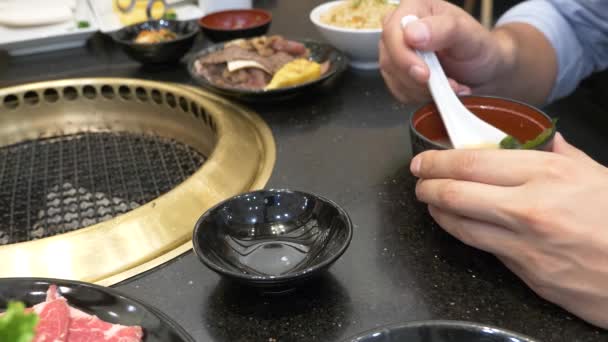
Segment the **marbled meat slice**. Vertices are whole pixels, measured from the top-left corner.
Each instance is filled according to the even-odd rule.
[[[286,52],[279,51],[270,56],[263,57],[254,52],[245,49],[238,46],[229,46],[221,50],[214,52],[202,57],[197,61],[201,64],[197,68],[204,67],[208,65],[224,64],[230,61],[241,60],[251,60],[259,63],[274,74],[277,71],[285,64],[297,58]]]
[[[69,319],[69,326],[67,330],[67,339],[63,340],[57,340],[54,342],[60,342],[64,341],[69,342],[138,342],[142,341],[143,335],[143,331],[141,327],[137,326],[125,326],[106,322],[93,315],[89,315],[78,309],[68,306],[64,298],[58,293],[56,285],[51,285],[47,292],[47,301],[55,301],[59,300],[65,302]],[[49,303],[47,302],[41,304]]]
[[[70,307],[70,323],[67,342],[141,342],[143,337],[143,332],[141,327],[137,326],[125,326],[106,322],[92,315],[89,315],[77,309]]]
[[[70,316],[69,309],[67,302],[64,298],[59,298],[43,302],[36,305],[31,309],[39,316],[39,321],[36,327],[36,333],[33,342],[63,342],[67,341],[70,322]]]
[[[299,42],[288,40],[283,38],[279,38],[272,41],[272,45],[271,45],[274,50],[279,51],[285,52],[291,55],[301,57],[305,57],[308,55],[308,51],[305,45]]]

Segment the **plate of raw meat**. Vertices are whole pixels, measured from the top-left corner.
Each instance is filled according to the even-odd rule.
[[[0,278],[0,312],[4,311],[10,302],[18,301],[27,306],[25,313],[34,313],[38,316],[33,342],[86,342],[190,342],[194,341],[181,327],[160,311],[135,299],[129,298],[112,289],[92,284],[68,280],[33,278]]]
[[[195,54],[188,63],[188,69],[192,78],[202,87],[223,95],[247,101],[259,101],[289,98],[326,84],[348,68],[348,57],[330,45],[309,40],[288,39],[279,35],[261,36],[248,39],[239,39],[209,46]]]

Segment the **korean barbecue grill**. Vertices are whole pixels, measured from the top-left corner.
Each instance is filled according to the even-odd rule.
[[[64,278],[91,281],[109,285],[154,267],[190,249],[192,230],[197,219],[205,210],[223,199],[238,193],[262,187],[269,177],[274,163],[275,149],[270,130],[257,115],[239,106],[196,88],[141,80],[92,78],[43,82],[0,89],[0,273],[0,277],[30,276]]]

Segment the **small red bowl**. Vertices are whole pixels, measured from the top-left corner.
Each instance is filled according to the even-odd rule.
[[[216,42],[242,38],[248,38],[263,35],[268,31],[272,20],[272,16],[270,12],[259,9],[237,9],[211,13],[199,19],[198,23],[203,33],[211,40]]]

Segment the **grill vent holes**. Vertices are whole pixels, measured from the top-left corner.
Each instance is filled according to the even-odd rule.
[[[151,97],[154,103],[161,105],[163,102],[162,96],[159,90],[155,89],[154,88],[151,92]]]
[[[167,104],[172,108],[175,108],[177,104],[175,97],[172,93],[166,93],[165,96]]]
[[[147,91],[143,88],[141,87],[137,87],[135,91],[136,95],[137,98],[142,102],[147,102],[148,100],[148,95]]]
[[[179,99],[179,103],[181,108],[184,112],[188,112],[188,103],[186,99],[184,97],[180,97]]]
[[[95,99],[97,95],[97,91],[94,86],[89,85],[85,85],[82,90],[84,97],[88,98],[89,99]]]
[[[114,88],[108,85],[103,85],[101,88],[101,93],[104,98],[108,99],[112,99],[115,97],[115,93]]]
[[[130,100],[132,96],[132,92],[130,88],[127,86],[123,85],[119,87],[118,92],[121,97],[126,100]]]
[[[63,98],[67,101],[74,101],[81,95],[88,99],[94,100],[98,95],[106,99],[111,100],[118,96],[125,100],[132,100],[135,98],[142,102],[151,101],[159,105],[165,103],[171,108],[180,108],[183,112],[188,113],[204,122],[212,131],[217,133],[217,126],[212,116],[208,114],[204,107],[199,105],[195,102],[181,96],[177,97],[174,93],[170,92],[163,93],[157,89],[147,89],[143,87],[137,87],[133,89],[126,85],[121,85],[116,88],[113,86],[106,84],[99,87],[92,85],[83,85],[81,94],[76,87],[72,86],[57,89],[51,88],[44,89],[41,93],[37,91],[28,91],[23,94],[8,94],[1,100],[0,105],[7,109],[13,110],[19,107],[22,99],[24,104],[31,105],[37,105],[43,100],[50,103],[54,103]]]
[[[13,94],[8,94],[10,95],[5,96],[3,102],[4,107],[8,109],[16,109],[19,105],[19,100],[17,96]]]
[[[24,102],[30,105],[35,105],[39,103],[40,99],[39,95],[37,92],[33,91],[29,91],[24,94]]]
[[[196,103],[192,102],[191,102],[190,106],[192,114],[193,114],[195,118],[199,118],[199,109]]]
[[[78,91],[73,87],[65,87],[63,90],[63,97],[67,100],[72,101],[77,99],[78,95]]]
[[[59,99],[59,94],[56,89],[51,88],[48,88],[43,92],[43,96],[46,101],[50,103],[53,103],[58,101]]]

